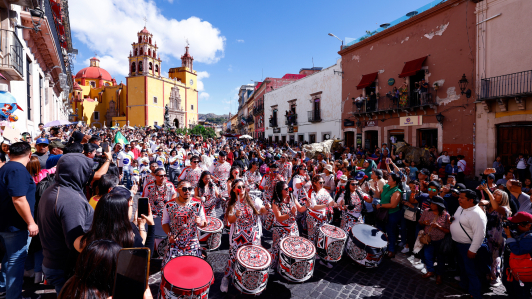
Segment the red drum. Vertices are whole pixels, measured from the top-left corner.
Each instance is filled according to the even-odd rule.
[[[341,259],[347,237],[347,234],[341,229],[337,227],[327,224],[323,224],[318,231],[317,242],[316,249],[317,247],[317,254],[322,258],[330,262],[336,262]]]
[[[243,293],[256,295],[261,293],[266,287],[269,275],[268,273],[271,262],[271,256],[269,252],[261,246],[253,245],[246,245],[248,246],[243,246],[238,249],[236,257],[236,263],[234,268],[233,283],[235,287]]]
[[[178,299],[182,298],[207,299],[210,287],[214,281],[214,273],[212,268],[207,262],[200,258],[192,256],[180,256],[169,261],[164,267],[161,273],[160,298],[165,299]]]
[[[303,282],[312,277],[314,269],[316,249],[313,243],[309,240],[299,236],[289,236],[282,239],[279,244],[280,248],[279,254],[278,273],[287,280],[295,282]]]
[[[219,248],[221,244],[221,239],[222,235],[223,225],[222,221],[214,217],[206,216],[207,224],[204,228],[198,228],[198,234],[200,245],[203,248],[209,251],[215,250]]]
[[[357,263],[368,268],[375,268],[380,264],[387,249],[388,241],[386,235],[378,229],[372,226],[366,224],[358,223],[352,227],[346,247],[347,254]]]

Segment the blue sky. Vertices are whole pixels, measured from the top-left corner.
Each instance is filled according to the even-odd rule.
[[[88,59],[97,53],[101,61],[101,67],[107,69],[118,82],[124,81],[128,71],[127,58],[132,43],[136,38],[136,33],[144,27],[143,17],[147,17],[147,29],[151,31],[160,48],[163,70],[166,74],[169,68],[182,65],[179,58],[184,52],[185,39],[189,40],[191,53],[195,58],[194,69],[199,72],[200,94],[199,112],[222,114],[237,111],[236,96],[239,86],[268,77],[281,77],[287,73],[298,73],[301,68],[316,67],[332,66],[339,57],[338,53],[341,42],[327,35],[330,31],[343,40],[347,37],[357,38],[365,34],[366,30],[374,31],[380,24],[390,22],[430,2],[430,0],[316,1],[250,1],[206,0],[187,1],[179,0],[94,0],[90,1],[69,1],[71,26],[73,30],[74,47],[80,50],[74,66],[75,72],[88,65]]]

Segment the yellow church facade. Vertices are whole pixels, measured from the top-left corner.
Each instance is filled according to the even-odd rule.
[[[70,99],[76,112],[71,121],[82,121],[91,126],[99,127],[122,126],[126,125],[143,127],[148,126],[162,126],[164,122],[165,107],[168,105],[171,125],[179,128],[192,127],[198,123],[198,106],[197,73],[193,68],[193,58],[189,53],[189,49],[187,45],[185,53],[181,58],[183,66],[169,69],[168,78],[161,76],[161,61],[157,53],[158,48],[156,43],[152,41],[153,35],[145,28],[137,33],[138,41],[132,44],[132,49],[128,58],[129,62],[129,73],[126,79],[126,84],[118,83],[103,69],[99,65],[99,60],[95,57],[90,60],[90,66],[79,71],[74,78],[74,87]]]

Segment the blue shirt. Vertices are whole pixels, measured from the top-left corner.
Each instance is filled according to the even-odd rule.
[[[10,161],[0,168],[0,232],[15,232],[21,230],[27,230],[27,225],[17,211],[14,206],[12,197],[26,196],[31,211],[32,217],[34,213],[35,198],[36,186],[33,179],[25,167],[20,162]]]
[[[46,169],[50,169],[57,165],[58,161],[62,156],[64,154],[61,154],[57,155],[49,155],[49,156],[46,162]]]

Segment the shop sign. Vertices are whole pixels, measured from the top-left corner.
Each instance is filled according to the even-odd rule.
[[[298,131],[298,126],[293,126],[293,132],[297,133]]]
[[[416,115],[412,116],[400,117],[400,126],[413,126],[422,125],[422,115]]]
[[[273,128],[273,133],[280,133],[280,128]]]
[[[395,81],[395,79],[394,78],[390,78],[388,81],[388,85],[390,86],[394,85]]]
[[[373,127],[377,126],[377,121],[373,120],[369,121],[366,122],[366,127]]]
[[[356,125],[355,124],[354,120],[344,120],[344,127],[348,127]]]

